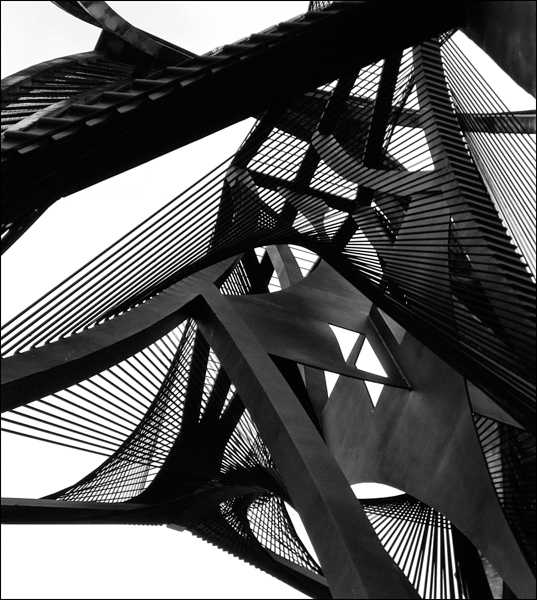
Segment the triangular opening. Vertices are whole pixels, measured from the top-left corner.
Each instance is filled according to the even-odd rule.
[[[268,288],[269,292],[276,292],[281,291],[282,287],[278,276],[276,270],[274,270],[270,280],[268,284]]]
[[[359,333],[343,328],[330,324],[329,325],[335,336],[337,340],[341,350],[344,359],[346,362],[360,335]]]
[[[328,397],[330,396],[336,384],[339,377],[339,374],[331,372],[325,371],[324,372],[327,388],[327,393]]]
[[[373,406],[376,406],[381,393],[385,385],[374,382],[364,381],[370,397]]]
[[[261,262],[266,251],[266,247],[264,246],[262,247],[258,247],[254,250],[258,260],[261,264]]]
[[[308,249],[293,245],[289,245],[289,249],[290,248],[295,258],[303,276],[306,277],[309,273],[319,258],[318,255],[309,250]]]
[[[380,361],[374,351],[369,341],[365,339],[356,362],[355,366],[359,369],[366,372],[381,376],[386,377],[387,375]],[[375,406],[385,385],[375,382],[364,380],[368,392],[373,406]]]
[[[355,366],[359,369],[379,376],[388,377],[380,361],[374,351],[369,341],[365,339],[356,362]]]

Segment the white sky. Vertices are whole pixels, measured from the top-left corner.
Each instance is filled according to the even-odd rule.
[[[305,598],[303,594],[193,536],[160,527],[2,526],[2,598]],[[56,203],[2,258],[3,321],[7,320],[160,207],[235,151],[254,122],[249,120]],[[309,2],[111,2],[111,6],[132,24],[199,54],[305,12]],[[101,31],[64,13],[49,2],[8,2],[2,2],[2,77],[47,59],[92,50]],[[3,445],[2,496],[40,497],[78,480],[101,462],[103,458],[50,445],[44,454],[41,443],[14,436],[5,436],[11,439]],[[528,109],[528,96],[517,93],[506,99],[511,109]],[[513,86],[508,78],[496,73],[503,90]],[[65,464],[76,464],[76,470],[65,470]]]

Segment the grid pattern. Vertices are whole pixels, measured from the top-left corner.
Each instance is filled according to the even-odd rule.
[[[110,84],[129,79],[134,71],[134,65],[112,61],[98,52],[90,52],[45,63],[45,67],[34,77],[30,76],[2,92],[1,117],[1,129],[3,133],[6,129],[22,131],[33,124],[36,118],[53,117],[56,111],[63,110],[67,104],[65,101],[76,102],[79,96],[81,101],[88,101],[88,91],[103,90]]]

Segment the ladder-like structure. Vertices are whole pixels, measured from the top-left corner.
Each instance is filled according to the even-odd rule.
[[[535,114],[507,112],[458,48],[452,30],[465,25],[465,3],[375,2],[312,3],[308,13],[200,57],[130,26],[101,2],[56,2],[64,10],[104,29],[95,51],[41,64],[2,82],[3,243],[7,249],[54,201],[249,116],[259,116],[255,126],[236,154],[3,327],[2,426],[7,431],[101,454],[105,462],[80,481],[42,500],[3,499],[3,523],[161,523],[191,531],[314,597],[421,598],[527,598],[535,594],[535,248],[533,239]],[[350,485],[371,480],[405,490],[400,497],[357,502]],[[297,508],[321,563],[310,555],[293,527],[285,503]],[[220,110],[209,110],[216,97]]]

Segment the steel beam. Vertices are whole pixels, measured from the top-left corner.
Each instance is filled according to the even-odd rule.
[[[229,301],[215,290],[210,294],[206,293],[196,309],[196,320],[201,330],[220,360],[244,401],[271,455],[295,506],[301,516],[318,555],[328,584],[335,598],[419,598],[418,594],[385,551],[344,476],[328,451],[322,439],[274,364]]]

